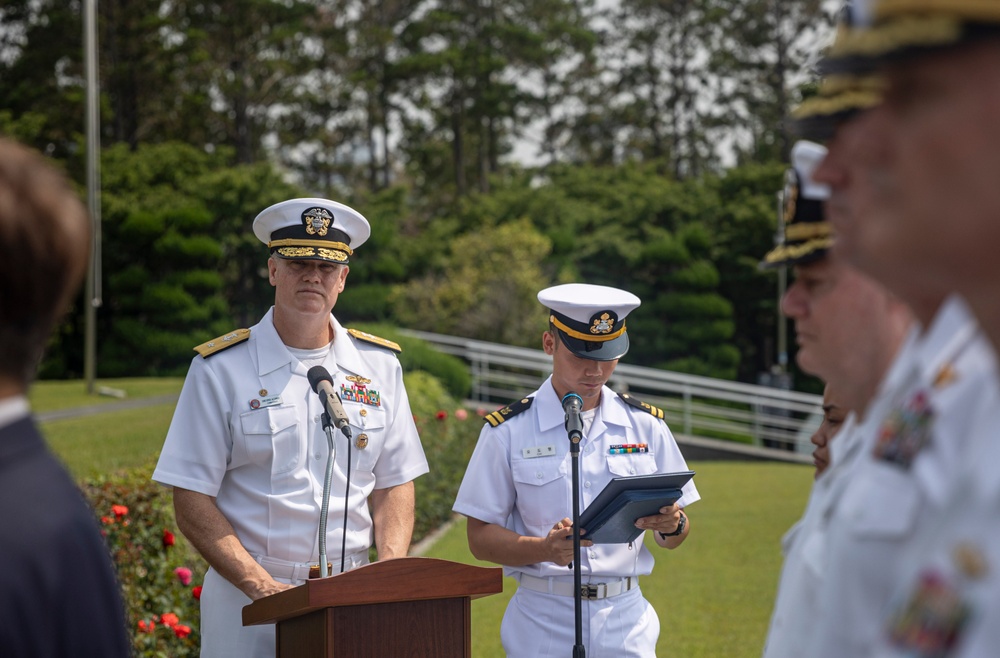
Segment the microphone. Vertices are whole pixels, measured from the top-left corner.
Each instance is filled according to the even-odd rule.
[[[582,433],[583,425],[581,417],[581,412],[583,404],[581,396],[574,392],[570,392],[563,396],[561,403],[565,413],[565,427],[570,441],[577,442],[582,439]]]
[[[319,395],[327,413],[332,420],[334,426],[338,429],[350,440],[351,434],[349,421],[339,396],[333,388],[333,380],[327,369],[322,366],[313,366],[307,373],[308,380],[313,391]]]

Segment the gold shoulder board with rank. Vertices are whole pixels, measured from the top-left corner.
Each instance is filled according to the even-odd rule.
[[[649,413],[655,417],[662,420],[664,419],[664,413],[662,409],[651,405],[636,398],[627,393],[619,393],[620,398],[629,405]]]
[[[530,397],[526,397],[505,407],[486,415],[485,419],[493,428],[509,419],[530,408],[534,399]]]
[[[194,350],[204,358],[208,357],[247,340],[251,333],[249,329],[239,329],[208,341],[194,348]]]
[[[347,329],[347,332],[356,339],[371,343],[390,350],[398,354],[402,352],[401,346],[394,342],[365,332],[354,329]]]

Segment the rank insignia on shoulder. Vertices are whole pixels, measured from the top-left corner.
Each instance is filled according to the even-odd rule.
[[[530,408],[533,401],[532,397],[527,397],[520,400],[498,410],[488,414],[485,417],[485,421],[493,427],[495,427],[509,419]]]
[[[398,354],[403,351],[400,345],[392,341],[373,335],[369,333],[354,329],[347,329],[347,332],[353,337],[359,340],[374,344],[392,351]]]
[[[631,406],[649,413],[660,420],[664,420],[664,414],[663,410],[659,408],[642,401],[627,393],[618,393],[619,397],[625,402]]]
[[[193,349],[204,358],[206,358],[247,340],[252,332],[248,329],[239,329],[216,338],[197,346]]]

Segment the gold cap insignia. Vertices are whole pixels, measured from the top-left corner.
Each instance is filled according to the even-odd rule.
[[[327,209],[320,207],[314,207],[307,210],[302,213],[302,220],[307,234],[312,235],[326,236],[333,219],[332,214]]]
[[[616,323],[618,318],[614,313],[608,312],[604,312],[597,316],[593,317],[591,322],[590,333],[597,335],[604,335],[612,332]]]

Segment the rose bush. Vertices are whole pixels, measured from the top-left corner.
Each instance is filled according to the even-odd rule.
[[[150,480],[151,466],[86,481],[82,484],[85,494],[98,516],[119,577],[135,656],[145,658],[198,656],[200,648],[199,619],[200,582],[206,570],[205,563],[182,537],[177,534],[169,490]]]

